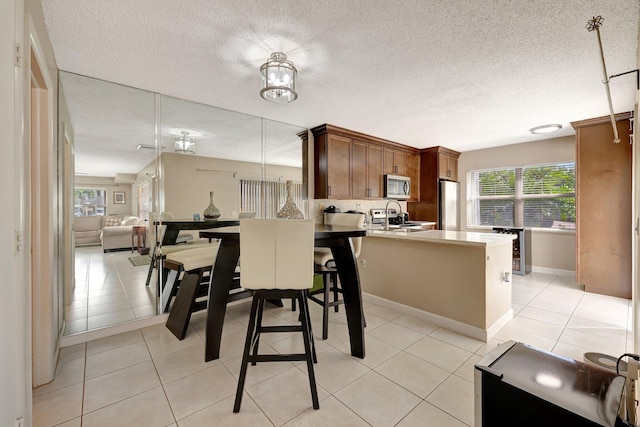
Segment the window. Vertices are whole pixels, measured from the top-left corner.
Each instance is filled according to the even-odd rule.
[[[561,163],[469,171],[467,176],[468,188],[468,226],[494,226],[566,229],[575,229],[575,162]]]
[[[283,182],[278,182],[251,180],[240,180],[240,189],[241,211],[256,211],[256,218],[274,219],[286,201],[286,184]],[[293,202],[300,208],[302,205],[302,184],[293,182],[292,189]]]
[[[149,181],[145,181],[145,182],[137,186],[137,192],[138,217],[148,222],[150,215],[150,188]]]
[[[74,210],[75,216],[92,216],[99,215],[103,216],[106,215],[106,189],[80,188],[76,186],[75,193]]]

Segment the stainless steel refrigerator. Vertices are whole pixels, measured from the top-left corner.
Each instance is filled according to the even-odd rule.
[[[441,180],[439,184],[439,211],[438,215],[439,229],[443,230],[456,231],[460,231],[459,220],[459,183],[451,181]]]

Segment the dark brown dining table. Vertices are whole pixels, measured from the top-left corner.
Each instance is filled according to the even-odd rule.
[[[343,293],[344,305],[346,313],[352,356],[360,358],[365,358],[364,327],[362,297],[358,271],[351,238],[366,236],[366,230],[352,227],[317,224],[315,231],[315,247],[327,247],[331,249],[338,273]],[[240,234],[239,227],[223,227],[199,232],[201,238],[220,239],[220,244],[216,260],[212,270],[206,321],[205,352],[205,361],[218,359],[220,355],[220,346],[227,303],[240,253]],[[240,270],[240,286],[242,279],[242,274]]]

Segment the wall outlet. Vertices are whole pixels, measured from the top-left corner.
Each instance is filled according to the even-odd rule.
[[[23,418],[21,417],[15,420],[15,427],[24,427]]]
[[[359,259],[361,268],[365,268],[367,267],[367,263],[366,259]]]

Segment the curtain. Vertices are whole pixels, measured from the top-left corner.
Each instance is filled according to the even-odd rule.
[[[286,201],[286,182],[250,180],[240,180],[240,202],[242,211],[256,211],[256,218],[272,219],[276,217],[277,213],[283,206]],[[294,203],[300,208],[302,205],[302,183],[292,183],[292,194]]]

